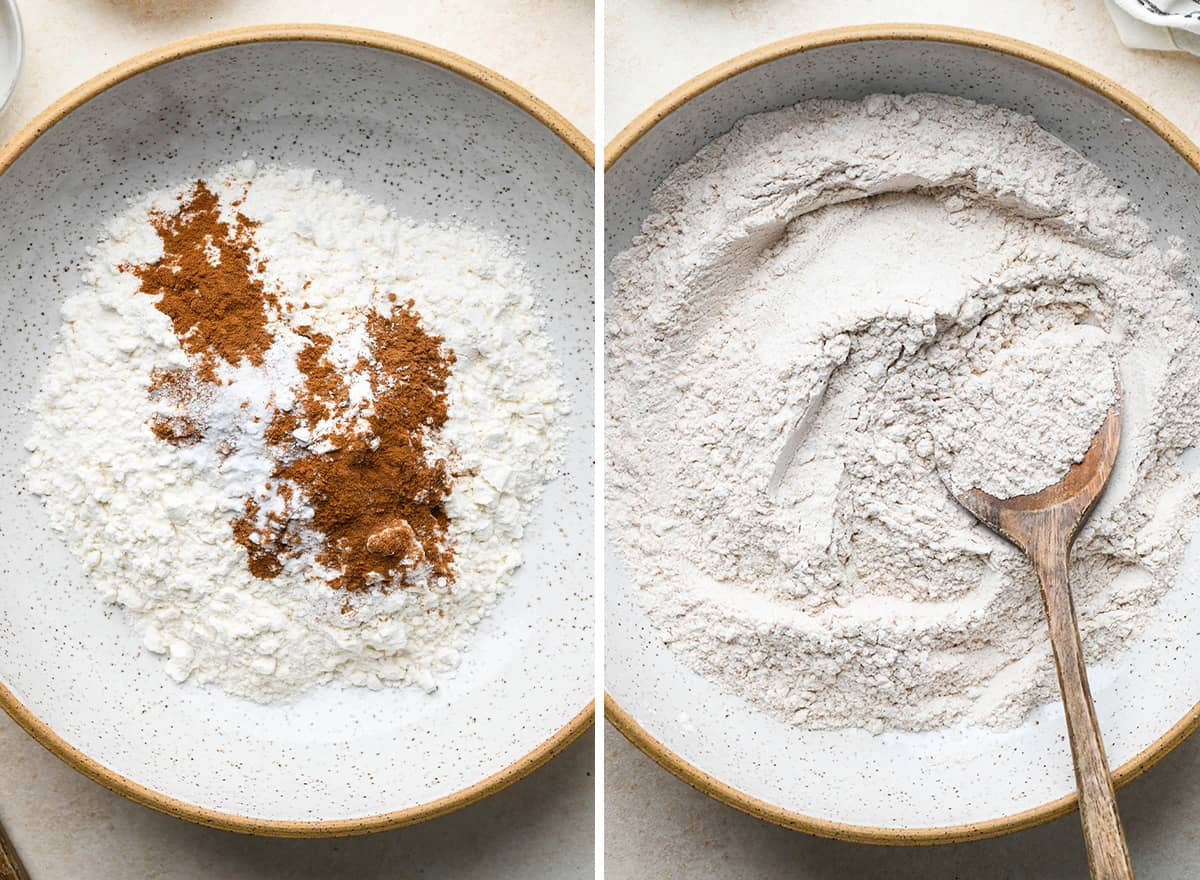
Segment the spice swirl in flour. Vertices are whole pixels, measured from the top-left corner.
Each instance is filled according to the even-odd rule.
[[[1172,582],[1196,522],[1199,479],[1183,454],[1200,434],[1200,329],[1178,251],[1154,241],[1132,207],[1099,170],[1026,117],[952,97],[876,95],[859,102],[814,102],[745,119],[666,177],[633,244],[613,261],[615,281],[606,318],[609,525],[657,631],[695,670],[775,716],[808,728],[927,729],[958,723],[1012,725],[1057,692],[1036,582],[1017,550],[977,525],[949,494],[974,485],[1002,495],[1022,494],[1056,482],[1081,455],[1113,397],[1114,372],[1123,385],[1125,437],[1109,489],[1075,544],[1072,581],[1088,662],[1116,656]]]
[[[443,227],[404,220],[313,171],[261,169],[245,161],[180,188],[153,193],[113,222],[81,287],[65,304],[60,342],[34,406],[38,414],[30,440],[29,481],[106,599],[126,606],[148,649],[166,656],[166,671],[261,701],[289,698],[326,681],[370,687],[410,683],[431,690],[458,665],[472,629],[488,612],[521,560],[520,541],[534,503],[562,458],[564,404],[558,372],[525,271],[501,241],[469,227]]]

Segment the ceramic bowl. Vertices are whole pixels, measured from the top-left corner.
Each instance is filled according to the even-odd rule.
[[[23,62],[24,46],[22,24],[15,0],[0,0],[0,114],[4,111],[15,89]]]
[[[633,741],[674,773],[719,799],[777,823],[823,835],[879,843],[932,843],[983,837],[1026,827],[1064,813],[1074,806],[1074,781],[1060,705],[1044,705],[1017,730],[958,728],[929,733],[812,732],[790,727],[721,690],[686,667],[648,623],[619,557],[610,547],[606,559],[608,717]],[[937,92],[960,96],[1026,113],[1101,167],[1137,205],[1158,234],[1200,242],[1200,151],[1145,103],[1091,71],[1033,46],[982,33],[927,26],[881,26],[824,32],[772,45],[730,61],[691,81],[642,114],[611,143],[606,159],[606,253],[625,250],[648,211],[650,195],[667,173],[745,116],[816,98],[855,100],[877,92]],[[1200,692],[1200,553],[1192,547],[1176,588],[1157,606],[1146,629],[1122,654],[1090,669],[1092,690],[1112,765],[1120,782],[1127,781],[1163,756],[1198,724]]]
[[[28,125],[0,156],[0,278],[0,510],[0,704],[37,739],[76,768],[125,795],[188,819],[241,831],[296,836],[347,834],[407,824],[459,808],[528,773],[570,742],[591,720],[592,667],[593,255],[593,176],[591,145],[561,117],[505,79],[464,59],[422,44],[370,31],[296,26],[224,32],[171,45],[118,67],[67,96]],[[172,683],[158,658],[143,651],[122,610],[102,603],[22,482],[23,442],[29,428],[28,404],[53,346],[60,310],[105,223],[128,199],[173,181],[193,179],[243,155],[318,169],[407,216],[430,221],[458,216],[508,236],[525,254],[570,391],[568,459],[537,510],[523,546],[526,562],[490,617],[479,626],[463,668],[432,697],[416,689],[324,688],[288,705],[261,706],[212,689]]]

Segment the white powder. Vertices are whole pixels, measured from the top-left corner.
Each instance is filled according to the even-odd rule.
[[[1107,494],[1075,544],[1072,579],[1084,642],[1091,661],[1118,652],[1169,585],[1197,512],[1198,478],[1180,471],[1179,456],[1200,431],[1200,324],[1175,273],[1182,256],[1156,248],[1125,198],[1090,163],[1023,116],[954,98],[875,96],[858,103],[816,102],[745,119],[667,177],[633,246],[614,260],[615,283],[606,324],[610,525],[660,636],[696,670],[779,717],[809,728],[927,729],[959,722],[1010,725],[1058,692],[1036,582],[1019,551],[978,524],[953,501],[943,479],[1009,496],[1055,483],[1081,455],[1113,398],[1113,363],[1124,388],[1122,448]]]
[[[151,210],[172,211],[184,186],[150,195],[113,222],[82,287],[64,306],[60,341],[34,405],[37,417],[29,442],[28,479],[105,599],[124,606],[148,649],[165,655],[170,676],[214,685],[260,702],[286,698],[326,681],[370,687],[411,682],[429,690],[456,667],[474,626],[487,614],[521,560],[520,542],[534,502],[562,459],[562,398],[557,366],[523,268],[501,240],[468,226],[435,226],[407,220],[311,171],[259,169],[248,160],[226,168],[209,181],[229,216],[237,209],[260,223],[254,236],[267,288],[297,307],[259,367],[222,365],[223,384],[204,402],[212,434],[193,446],[172,446],[157,439],[148,424],[159,407],[148,396],[151,370],[188,365],[168,318],[120,266],[158,260],[163,246],[149,219]],[[330,359],[349,368],[365,352],[364,311],[387,312],[389,294],[414,301],[424,326],[457,354],[448,384],[449,416],[435,453],[456,455],[458,475],[446,504],[458,571],[452,586],[433,576],[412,588],[349,593],[331,588],[312,553],[291,559],[274,579],[255,578],[229,524],[242,511],[248,491],[270,479],[273,464],[262,438],[272,399],[281,407],[302,383],[294,358],[308,328],[333,336]],[[370,412],[370,386],[352,379],[349,422]],[[322,424],[312,439],[315,449],[342,425]]]
[[[1072,465],[1082,460],[1116,398],[1114,365],[1107,349],[1105,331],[1087,324],[1073,324],[1046,332],[1029,340],[1017,339],[1011,348],[1001,350],[983,373],[971,376],[954,389],[936,433],[939,446],[947,461],[942,473],[956,495],[975,487],[1002,499],[1036,492],[1059,482]]]

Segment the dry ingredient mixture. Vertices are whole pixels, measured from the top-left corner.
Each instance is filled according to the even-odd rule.
[[[1070,324],[1027,339],[1017,339],[1007,348],[1001,349],[983,372],[967,377],[945,403],[937,439],[943,463],[941,473],[945,483],[957,495],[977,487],[1001,499],[1030,494],[1058,483],[1073,464],[1080,462],[1116,400],[1115,367],[1104,330],[1088,324]]]
[[[632,247],[614,259],[607,328],[607,435],[610,526],[657,632],[693,669],[776,716],[802,727],[924,730],[960,723],[1012,726],[1058,693],[1036,582],[1020,554],[953,503],[949,490],[977,486],[1000,496],[1024,494],[1057,482],[1084,452],[1113,400],[1117,376],[1123,388],[1123,444],[1108,491],[1075,544],[1072,579],[1086,652],[1092,662],[1118,653],[1170,585],[1197,518],[1200,478],[1181,463],[1200,432],[1200,329],[1176,246],[1158,247],[1130,204],[1098,169],[1026,117],[952,97],[875,95],[860,102],[814,102],[745,119],[666,178]]]
[[[82,288],[65,304],[60,342],[36,402],[28,480],[106,598],[129,609],[148,649],[167,655],[167,671],[261,701],[287,698],[328,680],[370,687],[411,682],[431,690],[456,667],[472,627],[486,614],[520,560],[520,540],[533,503],[561,460],[563,395],[553,356],[522,268],[502,242],[468,227],[441,227],[407,221],[311,171],[260,168],[246,160],[187,186],[152,194],[113,223]]]

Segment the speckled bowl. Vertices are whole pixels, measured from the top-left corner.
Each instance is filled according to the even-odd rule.
[[[593,176],[591,144],[557,114],[507,80],[460,57],[395,36],[353,29],[279,26],[220,33],[178,43],[125,63],[68,95],[32,122],[0,153],[0,278],[0,510],[0,705],[50,750],[90,777],[143,803],[198,822],[242,831],[293,836],[349,834],[402,825],[443,814],[490,794],[539,766],[584,730],[592,718]],[[458,216],[506,234],[524,251],[548,315],[548,330],[564,363],[572,410],[567,464],[549,489],[524,540],[525,564],[490,618],[480,626],[464,667],[432,697],[413,689],[325,688],[292,705],[265,707],[168,679],[159,658],[144,652],[121,610],[105,606],[49,525],[39,502],[22,488],[27,406],[53,345],[60,305],[106,220],[131,197],[172,181],[194,178],[242,155],[315,167],[406,215],[426,220]]]
[[[1075,807],[1074,781],[1060,706],[1045,705],[1017,730],[958,729],[922,734],[806,731],[789,727],[722,691],[687,668],[648,623],[618,556],[610,547],[606,562],[607,715],[632,741],[673,772],[713,796],[770,821],[818,834],[873,843],[942,843],[1001,834],[1048,820]],[[823,32],[771,45],[724,63],[686,84],[643,113],[611,142],[606,155],[606,253],[623,251],[646,215],[650,194],[669,171],[747,114],[771,110],[814,98],[857,99],[874,92],[942,92],[1025,112],[1102,167],[1136,203],[1158,233],[1200,243],[1200,150],[1142,101],[1091,71],[1036,47],[988,34],[933,26],[883,25]],[[1092,692],[1117,780],[1123,783],[1148,768],[1191,732],[1200,718],[1200,551],[1193,545],[1176,588],[1156,607],[1150,626],[1119,656],[1091,669]]]

